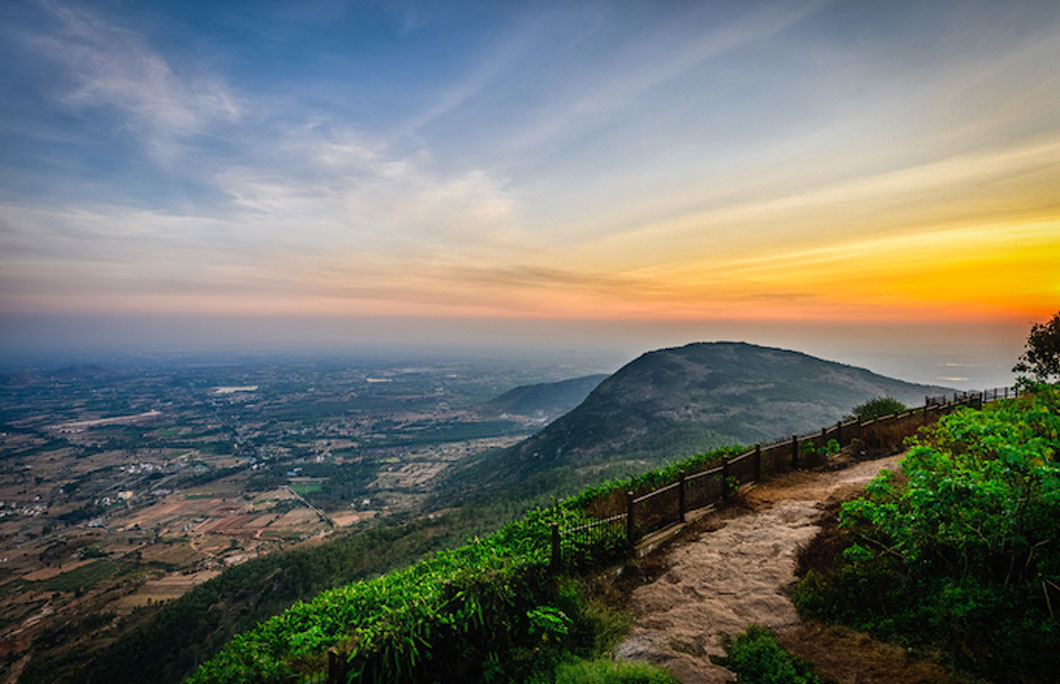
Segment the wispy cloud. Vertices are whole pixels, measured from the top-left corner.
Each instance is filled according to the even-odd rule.
[[[1,207],[0,242],[6,249],[7,275],[17,272],[46,289],[136,286],[136,282],[182,282],[188,291],[196,279],[217,285],[226,279],[268,291],[272,282],[304,294],[296,281],[337,292],[338,275],[324,282],[313,274],[322,267],[344,272],[348,283],[369,272],[400,298],[407,289],[397,283],[416,260],[463,244],[461,261],[481,260],[531,252],[520,211],[504,179],[472,165],[454,169],[441,167],[426,148],[406,145],[398,152],[383,139],[360,133],[328,113],[290,105],[273,121],[256,115],[223,141],[229,152],[222,157],[212,152],[215,129],[242,118],[246,100],[217,75],[192,71],[163,57],[146,39],[113,19],[82,8],[46,1],[51,31],[25,34],[24,40],[62,69],[65,85],[55,92],[63,104],[78,111],[109,109],[165,164],[171,177],[208,186],[209,192],[178,207],[144,209],[104,199],[66,204],[60,194],[43,202],[11,202]],[[442,104],[420,119],[419,126],[444,112]],[[260,271],[252,279],[249,264]]]
[[[703,29],[710,17],[699,16],[710,6],[704,5],[686,12],[616,51],[602,66],[602,72],[590,73],[585,90],[572,99],[550,103],[548,114],[527,129],[513,136],[510,142],[515,148],[526,148],[546,142],[555,142],[563,130],[576,130],[588,125],[597,124],[606,113],[627,106],[652,89],[683,75],[710,60],[755,43],[768,39],[816,11],[825,4],[825,0],[811,0],[807,2],[749,6],[734,20]]]
[[[458,109],[469,105],[474,99],[508,73],[519,59],[528,57],[535,46],[540,48],[539,41],[548,30],[548,15],[541,13],[532,14],[526,13],[518,15],[518,20],[512,22],[512,27],[493,40],[470,62],[474,65],[454,83],[446,87],[432,104],[402,122],[387,134],[387,140],[393,143],[417,134],[424,127]]]
[[[212,288],[222,300],[229,293],[283,299],[274,305],[298,310],[289,298],[319,298],[330,307],[422,307],[429,302],[454,307],[494,306],[493,295],[463,276],[473,264],[517,262],[541,251],[528,240],[517,204],[508,195],[504,183],[477,169],[448,174],[437,169],[426,152],[401,157],[351,132],[310,124],[274,140],[267,159],[255,165],[233,163],[215,171],[211,181],[224,200],[183,213],[102,203],[75,206],[0,204],[0,245],[3,249],[4,291],[25,301],[37,301],[28,294],[63,291],[88,300],[76,306],[100,306],[137,291],[140,303],[162,296],[173,307],[173,296],[187,296],[186,307],[205,305],[202,299]],[[90,303],[93,295],[109,297]],[[49,307],[58,300],[49,294]],[[454,254],[452,244],[464,246]]]
[[[214,185],[232,199],[231,209],[261,229],[261,238],[302,243],[306,248],[353,249],[395,254],[420,253],[456,244],[465,245],[468,255],[482,255],[493,247],[518,240],[525,234],[517,205],[509,193],[504,180],[474,168],[458,171],[440,170],[425,149],[408,155],[396,154],[384,145],[340,128],[309,126],[275,142],[272,164],[232,165],[215,173]],[[290,230],[284,236],[267,226]]]
[[[214,123],[238,121],[243,110],[242,99],[222,78],[210,73],[178,73],[169,60],[152,48],[135,32],[80,6],[50,1],[40,3],[55,22],[51,31],[22,36],[38,53],[61,69],[66,86],[56,95],[73,109],[108,108],[116,112],[126,125],[149,145],[161,151],[177,139],[206,132]]]
[[[578,247],[579,254],[606,254],[611,265],[626,268],[642,267],[649,272],[680,270],[683,262],[691,271],[701,270],[704,262],[712,263],[739,258],[750,249],[767,254],[783,246],[830,244],[882,233],[908,235],[953,224],[958,225],[1000,212],[1021,220],[1060,212],[1055,195],[1048,190],[1060,181],[1060,138],[1044,138],[1021,145],[964,153],[887,172],[850,176],[790,192],[749,198],[739,195],[727,202],[724,197],[710,209],[639,224],[623,229],[613,228]],[[1018,188],[1011,187],[1012,178],[1022,178]],[[707,187],[705,197],[717,189]]]

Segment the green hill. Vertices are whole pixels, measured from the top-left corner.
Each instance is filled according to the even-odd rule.
[[[867,370],[786,350],[733,342],[699,343],[645,353],[599,384],[581,404],[528,439],[505,450],[488,453],[454,477],[454,484],[472,483],[480,490],[551,478],[546,475],[557,468],[572,469],[586,475],[594,473],[626,474],[615,467],[624,463],[628,469],[640,469],[725,444],[747,444],[820,428],[841,418],[853,406],[878,396],[892,396],[908,404],[922,404],[926,395],[946,392],[945,388],[916,384],[882,376]],[[584,483],[577,476],[574,485]]]
[[[553,382],[518,386],[481,405],[479,412],[485,416],[515,415],[545,421],[553,420],[579,405],[600,382],[607,378],[607,374],[597,374]]]
[[[129,616],[130,629],[106,651],[91,655],[72,650],[65,661],[34,659],[23,673],[23,681],[175,682],[219,649],[234,633],[245,631],[299,599],[308,600],[325,589],[401,567],[431,551],[454,547],[464,540],[496,529],[533,505],[610,477],[645,471],[647,462],[704,452],[713,444],[754,441],[821,427],[870,397],[888,394],[915,404],[942,389],[914,385],[794,352],[742,344],[701,344],[647,353],[601,383],[580,406],[513,450],[488,454],[454,480],[439,507],[458,503],[460,510],[423,517],[403,525],[397,520],[314,547],[258,558],[231,569],[153,613]],[[484,484],[477,501],[469,502],[470,485]],[[551,459],[525,457],[528,444]]]

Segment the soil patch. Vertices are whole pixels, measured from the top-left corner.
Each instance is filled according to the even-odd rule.
[[[827,626],[816,623],[807,623],[779,632],[778,641],[788,651],[812,663],[816,671],[823,677],[842,684],[942,684],[959,681],[950,677],[945,669],[934,663],[913,657],[907,650],[897,645],[881,642],[863,633],[841,626]]]

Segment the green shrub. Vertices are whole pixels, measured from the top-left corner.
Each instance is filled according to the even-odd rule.
[[[568,646],[575,655],[585,657],[608,652],[618,645],[629,631],[632,623],[632,611],[624,605],[622,597],[604,595],[605,587],[600,585],[589,587],[582,581],[574,579],[561,579],[554,604],[573,620],[569,632]]]
[[[896,399],[891,397],[878,397],[856,406],[851,411],[851,415],[847,416],[847,420],[856,418],[865,421],[873,420],[888,415],[902,413],[909,409],[903,403]]]
[[[785,651],[777,642],[773,631],[751,623],[745,632],[727,641],[725,645],[727,656],[726,667],[737,674],[737,682],[748,684],[820,684],[820,680],[807,663]]]
[[[979,411],[963,408],[941,419],[935,428],[911,440],[911,448],[901,464],[903,477],[885,472],[867,487],[867,496],[842,505],[841,524],[852,541],[835,572],[827,576],[810,571],[797,586],[793,600],[801,613],[824,621],[839,622],[887,640],[942,649],[960,667],[999,682],[1051,682],[1060,668],[1060,540],[1060,485],[1060,388],[1041,384],[1017,400],[996,402]]]

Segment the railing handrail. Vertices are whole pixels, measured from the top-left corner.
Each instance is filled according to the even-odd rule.
[[[1015,385],[975,391],[955,392],[951,395],[932,396],[926,394],[924,407],[918,409],[910,408],[904,411],[864,421],[856,417],[850,420],[840,420],[816,432],[780,438],[767,444],[760,443],[756,448],[727,459],[728,467],[738,464],[763,452],[789,445],[796,451],[799,443],[827,436],[830,431],[835,435],[838,426],[840,435],[843,428],[855,426],[859,428],[872,427],[888,422],[909,418],[921,412],[926,420],[930,411],[940,411],[971,403],[983,404],[1010,398],[1009,390],[1013,390],[1013,396],[1018,396],[1019,386]],[[684,474],[681,479],[655,488],[632,499],[632,504],[638,504],[700,478],[725,473],[726,465],[717,465],[690,473]],[[586,530],[625,519],[628,514],[624,512],[570,528],[558,530],[560,535]],[[751,482],[758,481],[752,478]],[[722,483],[723,490],[726,485]]]

